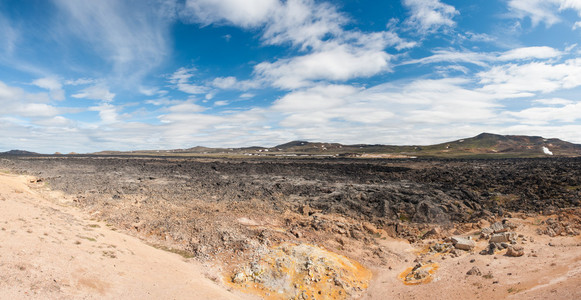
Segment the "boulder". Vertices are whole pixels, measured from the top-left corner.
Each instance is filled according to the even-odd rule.
[[[488,227],[484,228],[481,231],[482,234],[485,234],[489,235],[494,233],[494,230],[492,228]]]
[[[493,233],[499,233],[507,231],[507,228],[500,222],[494,222],[496,223],[492,224],[490,228],[495,232]]]
[[[508,248],[506,255],[512,257],[519,257],[524,255],[524,251],[523,247],[519,246],[512,246]]]
[[[467,238],[461,237],[452,237],[451,239],[453,244],[456,249],[465,250],[472,250],[475,246],[475,242],[472,240]]]
[[[429,231],[425,233],[422,237],[423,239],[432,238],[439,238],[441,234],[440,228],[434,227]]]
[[[478,267],[475,266],[471,268],[466,274],[467,275],[472,275],[481,276],[482,274]]]
[[[505,243],[510,242],[513,240],[515,240],[515,233],[511,232],[505,232],[501,233],[496,233],[491,236],[490,241],[490,242],[497,243]]]

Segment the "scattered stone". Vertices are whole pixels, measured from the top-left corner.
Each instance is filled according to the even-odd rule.
[[[453,242],[455,248],[457,249],[464,250],[468,250],[466,251],[472,250],[475,246],[475,242],[472,240],[468,238],[458,237],[452,237],[452,244]]]
[[[232,278],[232,282],[236,284],[238,284],[246,282],[246,275],[242,272],[237,272]]]
[[[444,253],[449,252],[452,250],[453,246],[451,243],[435,243],[429,247],[430,252],[440,253]]]
[[[481,231],[482,234],[487,234],[489,235],[494,233],[494,230],[492,228],[488,227],[484,228]]]
[[[470,263],[474,263],[475,261],[475,259],[471,259],[470,262]]]
[[[502,233],[497,233],[492,235],[490,239],[490,242],[499,243],[505,242],[509,242],[516,241],[515,234],[514,232],[504,232]]]
[[[439,228],[435,227],[429,231],[425,233],[422,237],[423,239],[430,238],[439,238],[441,234],[441,232]]]
[[[523,247],[519,246],[513,246],[509,247],[507,252],[506,255],[512,257],[519,257],[524,255],[524,251]]]
[[[491,225],[491,229],[492,229],[494,233],[500,233],[504,232],[508,230],[508,228],[504,228],[506,227],[500,222],[495,222],[495,223]]]
[[[466,274],[468,275],[472,275],[481,276],[482,274],[480,270],[475,266],[471,268]]]

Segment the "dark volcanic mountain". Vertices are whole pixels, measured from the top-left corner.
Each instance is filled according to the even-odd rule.
[[[39,155],[38,153],[21,150],[9,150],[11,151],[1,152],[0,151],[0,155],[16,155],[14,156],[21,155]]]

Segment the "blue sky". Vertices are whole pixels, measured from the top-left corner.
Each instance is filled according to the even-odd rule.
[[[352,0],[330,1],[300,0],[144,0],[126,1],[26,0],[20,1],[0,0],[0,150],[23,149],[45,153],[117,150],[189,148],[198,145],[226,147],[258,145],[271,146],[293,140],[383,144],[429,144],[472,136],[484,132],[555,137],[581,144],[581,20],[581,0],[490,0],[484,1],[420,0]]]

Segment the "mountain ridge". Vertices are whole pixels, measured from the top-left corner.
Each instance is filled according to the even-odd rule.
[[[185,149],[132,151],[131,153],[170,155],[206,155],[229,154],[271,156],[341,156],[364,157],[462,157],[478,156],[521,157],[564,156],[581,156],[581,144],[576,144],[564,141],[557,138],[544,138],[540,136],[512,135],[503,135],[484,132],[476,136],[432,145],[406,145],[356,144],[346,144],[326,142],[314,142],[302,140],[296,140],[270,147],[257,146],[234,148],[215,148],[198,146]],[[108,150],[97,154],[114,154]]]
[[[122,151],[101,151],[89,155],[142,155],[177,156],[216,155],[279,156],[327,156],[392,158],[421,157],[508,157],[581,156],[581,144],[575,144],[556,138],[544,138],[540,136],[514,135],[503,135],[485,132],[472,137],[437,144],[427,145],[404,145],[358,144],[347,144],[323,142],[314,142],[302,140],[296,140],[270,147],[256,146],[233,148],[216,148],[199,146],[183,149]],[[5,152],[0,152],[0,155],[40,155],[37,153],[21,150],[13,150]]]

